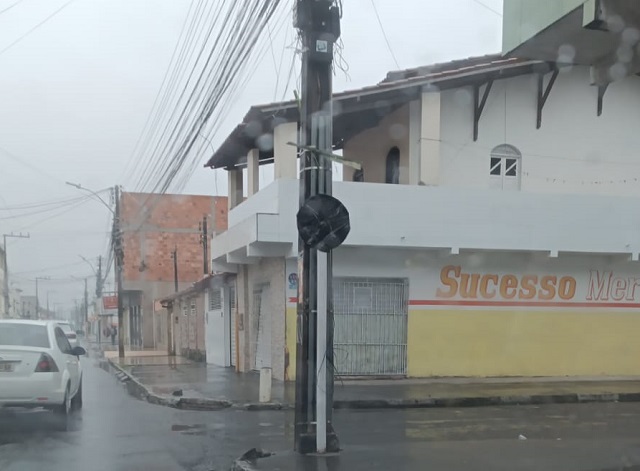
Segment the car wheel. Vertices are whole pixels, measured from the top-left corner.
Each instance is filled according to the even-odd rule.
[[[78,389],[76,394],[71,401],[71,405],[74,410],[78,410],[82,409],[83,404],[82,389],[82,380],[81,378]]]
[[[71,406],[70,387],[68,383],[67,385],[63,403],[55,408],[54,410],[58,415],[63,416],[68,416],[71,410]]]

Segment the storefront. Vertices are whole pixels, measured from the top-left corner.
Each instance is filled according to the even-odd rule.
[[[394,249],[345,248],[337,251],[334,259],[335,359],[337,374],[348,376],[513,376],[640,375],[640,344],[636,341],[640,331],[640,266],[620,256],[562,254],[555,258],[543,253],[478,252],[453,255],[444,252]],[[295,353],[296,285],[288,283],[287,326],[288,378],[295,374]],[[296,266],[293,259],[286,267],[290,277]]]

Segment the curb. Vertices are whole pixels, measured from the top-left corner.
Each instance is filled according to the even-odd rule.
[[[582,394],[578,393],[537,395],[436,398],[414,399],[382,399],[334,400],[334,410],[373,410],[436,408],[457,408],[503,406],[595,403],[640,402],[640,392],[635,393],[608,393]],[[139,399],[153,404],[185,410],[208,411],[233,410],[256,411],[285,411],[295,409],[292,404],[274,402],[270,403],[236,403],[223,399],[174,397],[157,394],[124,369],[110,359],[100,360],[100,367],[118,378],[126,387],[129,394]]]

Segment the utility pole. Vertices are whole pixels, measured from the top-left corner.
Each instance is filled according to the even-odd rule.
[[[83,330],[87,330],[88,322],[88,278],[85,278],[84,281],[84,323]]]
[[[98,256],[98,267],[96,275],[97,276],[96,285],[96,296],[99,300],[102,296],[102,282],[103,284],[102,275],[102,256]]]
[[[178,267],[177,250],[177,245],[176,245],[172,254],[174,269],[174,289],[176,293],[179,291]]]
[[[333,392],[333,330],[332,253],[319,252],[299,239],[299,263],[301,270],[299,277],[297,317],[297,330],[295,432],[295,449],[300,453],[339,451],[339,442],[332,426]],[[334,45],[340,34],[340,10],[334,0],[297,0],[294,22],[303,39],[301,107],[298,146],[302,151],[300,186],[300,208],[304,206],[308,199],[317,195],[332,195],[331,162],[324,156],[332,152],[332,66]]]
[[[114,219],[113,236],[114,257],[116,268],[117,299],[118,311],[118,327],[119,357],[121,360],[125,358],[124,335],[124,316],[123,293],[123,276],[124,250],[122,237],[121,218],[121,213],[120,190],[119,186],[115,186],[114,190],[115,198],[115,208]]]
[[[29,233],[23,235],[20,231],[19,235],[12,232],[11,234],[3,234],[4,266],[3,265],[4,275],[4,314],[6,318],[10,317],[10,311],[9,306],[10,302],[8,264],[7,238],[31,238]]]
[[[201,232],[202,230],[201,238],[201,242],[203,247],[204,269],[204,274],[205,276],[209,274],[208,245],[208,221],[206,215],[205,215],[201,224]]]
[[[39,280],[46,280],[51,279],[48,277],[37,277],[35,278],[36,298],[36,311],[35,316],[36,314],[36,320],[40,320],[39,305]]]

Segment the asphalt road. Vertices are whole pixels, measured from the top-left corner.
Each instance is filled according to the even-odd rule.
[[[299,457],[288,451],[292,440],[292,413],[231,411],[213,412],[182,411],[148,404],[130,397],[116,379],[95,366],[92,360],[85,359],[84,410],[65,423],[58,422],[51,413],[38,411],[0,416],[0,471],[61,471],[90,470],[121,471],[227,470],[235,458],[251,448],[259,447],[276,452],[276,456],[258,461],[257,469],[309,471],[446,469],[450,470],[515,470],[640,471],[640,404],[602,404],[395,411],[337,411],[335,422],[344,450],[339,456],[321,458]]]

